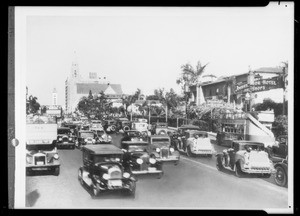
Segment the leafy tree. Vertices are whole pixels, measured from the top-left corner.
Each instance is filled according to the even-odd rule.
[[[287,135],[288,133],[288,117],[284,115],[280,115],[276,117],[274,122],[272,126],[272,130],[274,134],[275,138],[276,137],[280,135]]]
[[[181,86],[184,91],[184,85],[186,84],[189,86],[198,83],[200,77],[205,71],[205,69],[208,64],[208,63],[204,65],[203,66],[199,60],[195,68],[193,68],[190,63],[188,63],[186,64],[181,66],[182,72],[180,76],[176,81],[177,84],[181,85]]]
[[[26,114],[33,114],[37,113],[40,108],[40,104],[37,101],[37,97],[35,97],[31,95],[30,95],[27,101],[26,102]]]
[[[273,101],[273,100],[269,98],[265,98],[263,101],[263,103],[258,103],[253,106],[254,107],[256,111],[265,111],[269,109],[271,110],[272,108],[274,111],[275,118],[277,116],[282,115],[283,109],[283,103],[277,103]],[[287,100],[285,103],[286,109],[287,111]]]

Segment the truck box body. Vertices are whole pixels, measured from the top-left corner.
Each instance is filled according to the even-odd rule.
[[[27,124],[26,127],[26,138],[27,144],[45,144],[49,143],[50,144],[55,140],[57,139],[57,124],[56,124],[50,123],[52,124]]]

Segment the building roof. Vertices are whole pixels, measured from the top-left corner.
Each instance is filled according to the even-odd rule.
[[[108,84],[90,83],[77,83],[77,93],[80,94],[89,94],[90,89],[91,90],[93,94],[98,93],[100,93],[102,90],[105,94],[106,89],[110,87],[115,93],[115,94],[119,94],[119,95],[123,94],[120,84]]]

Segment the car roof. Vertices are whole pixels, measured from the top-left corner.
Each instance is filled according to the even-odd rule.
[[[154,138],[165,138],[165,137],[169,138],[170,137],[166,134],[161,134],[159,135],[152,135],[149,137]]]
[[[187,128],[193,128],[200,129],[198,126],[194,125],[183,125],[179,127],[180,129]]]
[[[104,154],[123,154],[123,151],[119,148],[113,145],[109,144],[103,144],[99,145],[87,145],[83,147],[83,150],[87,150],[93,152],[91,153],[99,155]]]
[[[58,127],[58,130],[61,130],[59,129],[64,130],[70,130],[70,128],[68,127]]]
[[[242,141],[237,140],[232,142],[237,143],[241,145],[248,145],[246,144],[250,145],[248,144],[255,145],[264,145],[264,143],[260,142],[250,141],[240,140]]]
[[[130,145],[133,144],[131,145],[135,145],[142,144],[140,145],[150,144],[148,142],[144,141],[122,141],[122,144]]]

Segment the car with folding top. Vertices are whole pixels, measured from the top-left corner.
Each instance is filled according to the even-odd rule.
[[[49,171],[55,175],[58,176],[60,172],[60,164],[59,155],[57,151],[56,143],[57,135],[57,125],[53,119],[43,116],[35,116],[32,118],[27,118],[26,123],[26,174],[29,175],[34,171]]]
[[[104,129],[98,128],[92,128],[91,131],[94,132],[95,136],[95,143],[93,144],[111,144],[112,142],[112,137],[106,133]]]
[[[91,193],[91,197],[95,197],[107,191],[122,191],[128,194],[128,195],[135,196],[136,184],[136,180],[134,176],[129,171],[125,169],[122,162],[123,156],[123,151],[119,148],[113,145],[104,144],[102,145],[90,145],[82,147],[83,159],[83,166],[80,167],[78,171],[78,179],[81,184],[82,185],[87,187]]]
[[[95,133],[93,131],[85,130],[80,130],[78,133],[77,139],[75,143],[75,146],[78,148],[80,148],[85,145],[91,145],[96,144]]]
[[[57,130],[57,138],[56,142],[57,148],[69,148],[74,149],[75,147],[75,138],[72,134],[70,128],[66,127],[59,127]]]
[[[251,141],[244,141],[234,140],[230,149],[224,149],[222,153],[216,154],[217,160],[216,166],[219,171],[226,169],[235,171],[236,177],[241,177],[245,174],[255,174],[261,177],[265,178],[269,178],[272,174],[276,172],[274,168],[273,163],[269,158],[268,154],[265,150],[264,143],[255,142]]]
[[[133,173],[135,175],[146,174],[150,174],[157,175],[158,178],[161,178],[163,174],[162,163],[161,161],[156,160],[155,156],[151,151],[149,143],[144,141],[124,141],[121,143],[121,147],[124,152],[123,162],[125,167],[129,168],[129,172]]]
[[[180,153],[174,149],[171,145],[171,140],[169,136],[167,135],[153,135],[149,137],[150,149],[151,147],[152,152],[155,156],[157,161],[164,162],[171,162],[175,164],[176,165],[178,164],[180,157]]]
[[[215,152],[215,150],[211,142],[210,138],[208,138],[208,134],[206,131],[192,130],[188,130],[184,132],[184,136],[181,137],[181,142],[177,142],[177,148],[180,152],[184,152],[185,153],[189,156],[197,156],[195,155],[207,156],[211,157]]]

